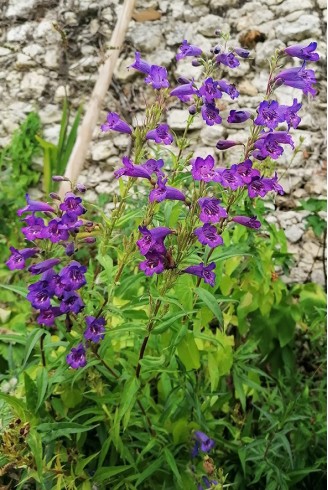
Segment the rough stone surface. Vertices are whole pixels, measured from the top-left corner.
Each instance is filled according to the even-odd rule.
[[[268,78],[268,61],[273,52],[288,45],[317,41],[321,61],[315,65],[318,95],[315,99],[305,96],[298,90],[290,87],[278,88],[275,96],[280,104],[290,105],[294,97],[303,102],[302,121],[298,131],[294,133],[295,146],[300,150],[295,154],[286,148],[277,168],[286,194],[267,201],[266,205],[271,212],[267,219],[285,230],[289,243],[289,251],[294,254],[295,263],[290,276],[283,278],[288,282],[312,280],[323,284],[322,243],[305,224],[306,212],[295,209],[309,197],[321,199],[326,198],[326,68],[325,18],[326,20],[326,0],[268,0],[264,2],[257,0],[244,1],[236,0],[174,0],[139,0],[137,10],[153,9],[160,11],[160,18],[154,21],[131,21],[111,86],[105,98],[98,126],[95,130],[87,161],[80,179],[89,185],[88,198],[95,203],[100,193],[110,194],[115,191],[118,182],[113,177],[113,170],[120,166],[120,158],[129,152],[129,136],[116,133],[100,133],[99,126],[105,119],[107,110],[118,112],[129,124],[141,125],[145,107],[154,100],[154,91],[143,83],[145,76],[132,69],[126,69],[134,60],[134,53],[137,49],[148,62],[169,68],[170,83],[173,87],[180,76],[199,81],[203,70],[199,67],[192,67],[189,58],[176,62],[175,55],[183,39],[200,46],[206,53],[220,41],[214,31],[220,29],[231,34],[230,48],[239,45],[251,48],[250,60],[243,60],[236,70],[225,70],[222,77],[233,81],[241,94],[238,100],[231,101],[226,95],[218,103],[224,121],[222,125],[208,127],[199,116],[192,127],[194,143],[191,148],[199,156],[214,155],[221,167],[241,161],[243,146],[238,146],[224,152],[216,150],[215,145],[218,139],[233,139],[244,143],[248,136],[247,124],[230,125],[225,122],[230,109],[248,109],[253,113],[263,98]],[[63,97],[68,93],[72,107],[72,117],[82,101],[86,106],[96,80],[99,67],[104,63],[117,17],[122,7],[122,0],[48,0],[1,0],[0,7],[1,22],[0,29],[0,107],[2,116],[0,122],[0,146],[6,145],[12,133],[30,110],[38,109],[44,126],[43,136],[55,144],[58,140]],[[181,136],[188,114],[184,105],[177,100],[171,99],[168,122]],[[285,57],[284,67],[300,66],[301,61]],[[36,159],[34,166],[42,166],[42,159]],[[304,140],[300,147],[300,137]]]

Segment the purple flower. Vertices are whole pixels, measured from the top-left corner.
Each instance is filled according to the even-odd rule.
[[[46,310],[50,308],[51,304],[50,300],[53,295],[47,288],[37,289],[37,286],[34,290],[30,290],[30,291],[27,295],[27,299],[35,309],[44,310]],[[32,285],[33,286],[37,285],[37,283]]]
[[[214,288],[216,276],[214,272],[211,272],[214,270],[216,266],[214,262],[209,263],[206,267],[203,262],[198,265],[188,267],[181,272],[183,272],[198,276],[204,280],[204,282],[210,284]]]
[[[232,100],[238,97],[239,95],[239,93],[236,88],[234,84],[230,84],[225,80],[220,80],[222,81],[218,81],[218,85],[221,91],[228,94]]]
[[[194,233],[197,237],[199,241],[202,245],[207,245],[212,248],[214,248],[218,246],[223,244],[223,240],[221,236],[217,233],[216,227],[212,225],[209,223],[205,223],[203,226],[198,228],[194,230]]]
[[[53,326],[56,317],[62,315],[62,312],[61,312],[59,307],[52,307],[51,305],[49,309],[43,310],[40,311],[40,315],[37,318],[37,322],[42,325],[51,326]]]
[[[239,164],[235,166],[236,165],[231,166],[234,168],[244,184],[249,184],[255,176],[260,176],[260,174],[259,170],[255,169],[252,168],[252,160],[251,162],[250,158]]]
[[[314,96],[316,92],[312,85],[316,83],[315,72],[312,70],[305,70],[305,63],[299,67],[289,68],[284,70],[277,75],[273,80],[279,85],[284,85],[296,88],[302,90],[305,95],[309,93]]]
[[[314,52],[317,47],[317,43],[316,42],[312,42],[307,46],[297,45],[293,45],[286,48],[285,48],[284,52],[288,55],[292,57],[294,57],[307,61],[318,61],[320,57],[319,58],[319,54]]]
[[[87,283],[84,274],[86,272],[87,268],[76,261],[72,261],[58,273],[61,279],[61,283],[65,285],[65,290],[68,291],[75,290],[80,288]]]
[[[104,338],[105,327],[104,329],[104,327],[106,323],[105,319],[102,317],[97,318],[93,316],[86,316],[85,320],[87,325],[87,327],[84,333],[84,337],[88,340],[93,341],[91,342],[97,343]]]
[[[167,78],[168,74],[166,68],[165,68],[161,66],[153,65],[150,67],[150,71],[148,75],[145,79],[146,84],[151,84],[154,89],[158,90],[162,88],[168,88],[169,86],[169,82]]]
[[[123,157],[122,160],[124,167],[114,171],[115,178],[119,178],[123,175],[131,177],[137,177],[146,178],[150,180],[151,176],[149,172],[141,165],[134,165],[128,157]]]
[[[215,176],[213,180],[216,182],[219,182],[222,186],[226,188],[230,188],[231,190],[235,190],[244,185],[241,177],[237,171],[237,165],[233,166],[229,169],[224,168],[220,168],[216,171]]]
[[[284,150],[279,144],[289,144],[294,149],[294,144],[292,138],[287,132],[283,131],[274,132],[262,133],[259,138],[254,145],[255,150],[253,153],[254,157],[259,160],[263,160],[269,156],[273,159],[278,159],[282,154]]]
[[[20,216],[24,213],[27,212],[39,212],[37,211],[44,212],[50,212],[55,213],[55,209],[53,207],[46,203],[39,201],[35,201],[30,199],[28,193],[24,196],[26,197],[27,204],[28,205],[23,208],[17,211],[17,215]]]
[[[13,247],[10,247],[11,256],[10,257],[6,262],[7,267],[11,270],[17,270],[24,269],[25,267],[25,260],[31,257],[34,257],[40,250],[37,248],[27,248],[19,250]]]
[[[191,80],[191,82],[183,84],[177,87],[170,92],[171,97],[172,96],[176,96],[177,97],[184,102],[186,101],[186,97],[188,98],[193,95],[197,93],[197,89],[193,86],[193,82]]]
[[[244,122],[248,119],[249,119],[251,114],[247,111],[241,111],[231,110],[227,119],[227,122],[230,123],[240,123]]]
[[[72,192],[67,192],[64,199],[64,202],[60,204],[59,208],[63,211],[65,211],[69,214],[71,215],[78,216],[85,213],[86,209],[81,205],[82,200],[81,197],[79,197],[75,196]]]
[[[281,109],[284,115],[284,118],[287,123],[288,127],[288,131],[289,131],[291,126],[295,129],[297,128],[301,120],[301,119],[297,114],[297,112],[301,109],[302,105],[300,102],[299,104],[296,98],[293,101],[293,102],[292,106],[281,106]]]
[[[250,228],[257,229],[261,227],[261,223],[256,218],[256,216],[246,217],[248,216],[236,216],[232,218],[232,222],[233,221],[237,223]]]
[[[34,264],[29,267],[28,270],[30,272],[34,275],[37,275],[42,273],[46,271],[59,264],[60,263],[60,259],[52,258],[54,259],[48,259],[37,264]]]
[[[168,179],[163,179],[159,175],[157,183],[157,187],[150,192],[149,197],[149,202],[160,202],[166,199],[171,200],[180,200],[184,201],[185,197],[183,193],[179,190],[175,188],[165,185]]]
[[[278,177],[276,172],[274,177],[270,179],[268,178],[264,178],[262,179],[264,183],[267,187],[269,191],[272,190],[282,195],[284,194],[284,191],[282,187],[278,182]]]
[[[166,236],[172,233],[171,229],[164,227],[159,227],[149,230],[144,226],[139,226],[139,230],[143,237],[136,242],[141,254],[145,255],[153,251],[164,254],[166,251],[164,244],[164,240]]]
[[[254,121],[254,124],[267,127],[271,129],[275,129],[279,123],[284,121],[284,113],[282,107],[284,106],[279,106],[278,101],[268,101],[264,100],[266,101],[261,102],[258,109],[257,108],[258,115]]]
[[[63,313],[67,313],[72,312],[76,314],[77,314],[84,308],[84,304],[81,298],[76,292],[72,291],[67,291],[69,292],[65,292],[60,304],[60,311]]]
[[[200,447],[201,451],[207,453],[211,451],[214,447],[215,446],[215,442],[204,433],[200,431],[195,431],[194,434],[195,439],[201,444]]]
[[[58,225],[58,229],[61,230],[74,231],[72,232],[78,231],[77,229],[84,224],[82,220],[77,220],[77,216],[74,214],[68,213],[64,213],[62,216],[61,220]]]
[[[214,104],[209,104],[205,103],[201,108],[201,113],[203,118],[207,125],[212,126],[215,124],[219,124],[223,121],[222,120],[221,116],[219,115],[219,111]]]
[[[204,197],[199,199],[198,201],[201,211],[199,218],[204,223],[215,223],[219,222],[221,218],[225,218],[228,216],[225,209],[219,205],[221,201],[215,198]]]
[[[85,366],[87,362],[86,357],[86,352],[84,347],[82,343],[81,343],[76,347],[71,349],[70,353],[67,355],[66,360],[67,364],[74,369],[77,369]]]
[[[166,124],[161,124],[155,129],[151,130],[147,132],[146,137],[147,140],[153,140],[157,143],[163,143],[166,145],[170,145],[173,141],[173,137],[169,131],[169,126]]]
[[[222,93],[219,89],[218,86],[218,82],[213,80],[212,78],[207,78],[203,83],[199,90],[199,95],[203,97],[204,102],[209,103],[213,103],[215,99],[218,99],[222,97]]]
[[[191,172],[194,180],[201,180],[205,182],[209,182],[212,180],[214,173],[214,158],[210,155],[204,158],[198,157],[191,162],[192,166]]]
[[[61,226],[62,222],[59,218],[55,218],[49,222],[47,227],[44,228],[42,232],[42,238],[49,239],[52,243],[56,243],[60,241],[66,241],[69,237],[69,232],[66,228],[65,226]],[[76,221],[75,217],[73,221]]]
[[[85,185],[81,183],[76,183],[75,190],[81,193],[85,193],[87,189]]]
[[[161,159],[157,160],[153,159],[148,159],[144,164],[140,165],[140,166],[148,172],[150,176],[154,173],[158,176],[156,177],[162,176],[164,175],[161,169],[164,165],[164,161]]]
[[[34,213],[33,215],[25,216],[24,220],[28,225],[27,227],[23,227],[21,230],[22,232],[25,236],[27,240],[32,241],[43,238],[42,233],[45,227],[44,222],[45,221],[41,218],[35,217]]]
[[[237,48],[239,47],[235,48],[234,47],[234,52],[240,57],[244,59],[247,59],[249,57],[250,53],[249,51],[243,48]]]
[[[101,130],[105,132],[110,130],[117,131],[117,132],[130,134],[132,133],[132,129],[125,121],[120,118],[119,114],[118,114],[114,112],[109,112],[107,115],[107,121],[105,124],[101,125]]]
[[[232,52],[228,53],[222,53],[217,56],[216,57],[216,61],[219,65],[221,63],[231,68],[234,68],[240,65],[240,63],[238,59],[236,58]]]
[[[254,178],[250,184],[248,184],[248,194],[250,198],[254,198],[260,196],[260,197],[264,197],[270,189],[263,179],[264,178],[262,178],[258,176]]]
[[[164,256],[154,251],[155,252],[150,252],[144,256],[147,257],[145,258],[147,259],[139,264],[139,269],[143,271],[147,276],[151,276],[156,273],[157,274],[159,274],[164,271],[165,267],[165,260]]]
[[[141,57],[140,52],[135,52],[135,59],[134,63],[129,66],[129,68],[133,68],[143,73],[148,74],[150,73],[151,65],[144,60],[141,59]]]
[[[187,40],[183,40],[183,41],[179,48],[180,52],[176,55],[176,59],[177,61],[183,58],[188,57],[196,57],[201,55],[202,54],[202,50],[198,47],[194,45],[188,43]]]
[[[238,145],[242,144],[231,140],[219,140],[216,145],[216,148],[219,150],[224,150],[228,149],[237,145]]]

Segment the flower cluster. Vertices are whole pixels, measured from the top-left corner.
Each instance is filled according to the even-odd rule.
[[[27,297],[33,308],[38,310],[37,322],[47,327],[54,327],[56,317],[65,315],[67,319],[80,313],[85,305],[80,295],[77,291],[86,284],[85,273],[87,268],[75,260],[66,259],[74,254],[78,240],[79,231],[82,227],[89,229],[93,224],[80,218],[87,211],[82,204],[82,198],[71,192],[67,192],[63,201],[57,194],[52,194],[55,203],[51,205],[45,202],[31,200],[27,193],[26,197],[27,205],[21,209],[17,213],[27,225],[22,228],[22,232],[27,240],[33,243],[37,243],[38,247],[27,248],[20,250],[10,247],[11,255],[6,264],[12,270],[26,268],[26,259],[39,257],[42,251],[50,250],[53,257],[41,261],[36,260],[27,268],[32,277],[42,275],[38,280],[29,285]],[[105,319],[101,318],[86,317],[86,328],[84,335],[86,341],[99,342],[103,336]],[[85,347],[81,344],[73,349],[67,358],[67,362],[73,367],[82,367],[85,362]],[[90,236],[81,240],[87,243],[93,242],[94,238]],[[77,191],[85,192],[84,186],[76,185]],[[56,181],[64,179],[60,177],[53,177]],[[37,216],[36,213],[42,213],[42,217]],[[64,249],[64,258],[60,252]]]
[[[193,459],[197,457],[202,453],[207,459],[211,459],[207,455],[215,446],[214,440],[209,437],[203,432],[199,431],[195,431],[193,435],[195,442],[192,451],[191,456]],[[212,487],[212,485],[216,485],[219,483],[214,479],[210,480],[207,476],[201,476],[201,483],[198,484],[197,489],[202,490],[207,489]],[[211,464],[211,468],[209,472],[211,476],[214,471],[215,467]],[[206,458],[204,461],[206,462]],[[207,465],[203,465],[206,467]],[[213,462],[213,460],[210,461]]]
[[[301,89],[304,94],[314,93],[312,85],[316,82],[313,70],[305,70],[305,61],[318,61],[319,56],[315,51],[317,43],[310,43],[308,47],[294,46],[285,49],[279,56],[294,56],[303,60],[303,65],[296,69],[292,68],[284,70],[275,76],[271,72],[268,86],[267,97],[259,104],[255,116],[248,110],[230,110],[227,119],[228,124],[239,124],[248,121],[252,129],[252,136],[245,145],[237,141],[225,140],[218,141],[216,147],[220,150],[226,150],[237,145],[244,146],[244,160],[233,164],[228,168],[216,168],[213,156],[191,158],[189,162],[194,183],[199,182],[199,190],[197,198],[192,207],[194,215],[198,213],[199,224],[193,223],[192,237],[202,245],[212,249],[223,244],[222,232],[229,223],[236,223],[256,230],[262,225],[255,216],[234,216],[230,209],[231,205],[225,205],[235,193],[239,197],[247,194],[249,198],[265,197],[269,192],[284,193],[276,173],[271,177],[261,170],[260,162],[268,158],[276,160],[283,154],[285,144],[294,149],[294,142],[289,132],[291,128],[296,129],[300,123],[301,119],[298,113],[302,105],[295,97],[291,105],[281,105],[272,97],[275,87],[284,84]],[[238,46],[228,50],[225,46],[216,45],[211,51],[213,55],[212,65],[208,65],[202,49],[184,40],[176,56],[177,60],[188,57],[193,57],[192,65],[207,67],[205,79],[199,83],[182,77],[178,79],[179,85],[170,92],[170,96],[179,98],[183,103],[189,103],[189,114],[193,118],[199,114],[207,125],[211,126],[223,122],[217,102],[225,93],[233,100],[239,96],[238,90],[225,79],[216,80],[214,76],[216,67],[233,69],[240,65],[240,60],[248,59],[250,52]],[[175,268],[178,273],[188,273],[197,276],[213,287],[215,283],[215,262],[197,264],[179,269],[180,262],[173,257],[175,248],[165,249],[164,240],[168,234],[178,235],[179,231],[173,231],[164,227],[149,229],[144,226],[138,227],[142,237],[136,243],[145,259],[138,267],[148,276],[161,273],[168,269]],[[116,178],[124,176],[147,179],[152,187],[149,194],[150,203],[172,200],[183,201],[188,207],[195,197],[186,197],[185,191],[169,185],[170,175],[164,173],[164,161],[152,159],[136,164],[126,156],[122,158],[123,167],[115,171]],[[137,53],[131,67],[147,75],[145,82],[150,84],[157,90],[168,88],[167,75],[165,68],[149,64]],[[158,144],[171,145],[176,140],[167,124],[163,122],[145,132],[145,141],[153,141]],[[109,113],[105,124],[101,128],[106,131],[110,129],[136,135],[133,129],[115,113]],[[281,123],[287,126],[287,130],[280,127]],[[193,243],[191,237],[187,243]]]

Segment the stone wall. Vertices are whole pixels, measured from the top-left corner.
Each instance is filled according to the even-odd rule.
[[[314,99],[303,97],[302,122],[296,134],[296,144],[301,135],[304,139],[302,149],[289,164],[291,153],[286,150],[279,169],[286,195],[269,204],[272,208],[271,220],[284,228],[290,244],[289,249],[295,256],[296,264],[287,282],[311,280],[324,284],[322,244],[315,237],[312,231],[305,228],[306,211],[296,211],[300,199],[309,197],[326,198],[326,86],[325,81],[326,49],[325,45],[326,7],[324,0],[270,0],[266,2],[235,0],[137,0],[138,15],[131,21],[112,84],[105,101],[99,124],[105,120],[107,110],[119,112],[129,122],[140,121],[146,104],[153,96],[152,90],[143,83],[143,76],[125,68],[134,60],[134,50],[141,51],[144,58],[153,63],[173,67],[169,75],[173,82],[180,75],[198,78],[200,69],[191,67],[189,59],[176,63],[175,56],[180,42],[185,39],[207,50],[217,43],[215,29],[230,32],[232,40],[238,40],[240,45],[251,48],[253,60],[245,61],[229,75],[242,94],[230,108],[243,108],[254,109],[261,100],[268,76],[268,59],[275,49],[297,43],[307,43],[317,39],[321,60],[315,67],[318,79],[318,96]],[[0,146],[4,146],[17,126],[28,112],[34,109],[39,111],[44,127],[44,138],[56,143],[58,137],[62,99],[67,91],[74,111],[82,103],[87,102],[97,77],[97,72],[108,50],[112,31],[121,6],[118,0],[1,0],[0,87]],[[103,134],[96,128],[87,161],[81,177],[89,186],[88,198],[95,201],[100,193],[110,193],[115,185],[113,178],[113,168],[117,167],[128,146],[128,138],[124,135]],[[217,127],[207,127],[198,119],[194,128],[198,155],[213,154],[218,158],[223,159],[215,149],[218,138],[241,139],[246,135],[246,125],[221,125]],[[181,130],[187,113],[178,102],[172,101],[171,106],[174,110],[167,122],[177,131]],[[286,88],[278,90],[278,102],[288,104],[296,97],[301,98],[301,91]],[[238,155],[232,149],[227,154],[231,164]],[[287,66],[300,64],[291,60]],[[148,14],[154,20],[144,21]],[[223,117],[228,108],[222,107]]]

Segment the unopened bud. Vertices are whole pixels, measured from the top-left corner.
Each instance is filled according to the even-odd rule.
[[[56,193],[52,192],[49,194],[50,198],[61,201],[61,199],[59,195]]]
[[[75,249],[74,244],[73,242],[69,242],[65,247],[65,252],[67,256],[70,256],[74,254]]]
[[[52,180],[55,182],[70,181],[70,179],[66,178],[68,177],[60,176],[52,176]]]
[[[194,60],[192,60],[192,66],[196,67],[201,66],[201,63],[196,59]]]
[[[76,186],[76,190],[81,193],[85,193],[87,189],[86,189],[85,185],[81,183],[77,183]]]
[[[184,77],[179,77],[177,81],[180,84],[189,84],[190,82],[190,80],[188,78]]]
[[[87,238],[83,238],[82,242],[89,244],[95,243],[96,242],[96,238],[94,237],[85,237]]]
[[[188,110],[191,115],[192,115],[196,114],[197,110],[196,111],[196,107],[195,105],[191,105]]]

